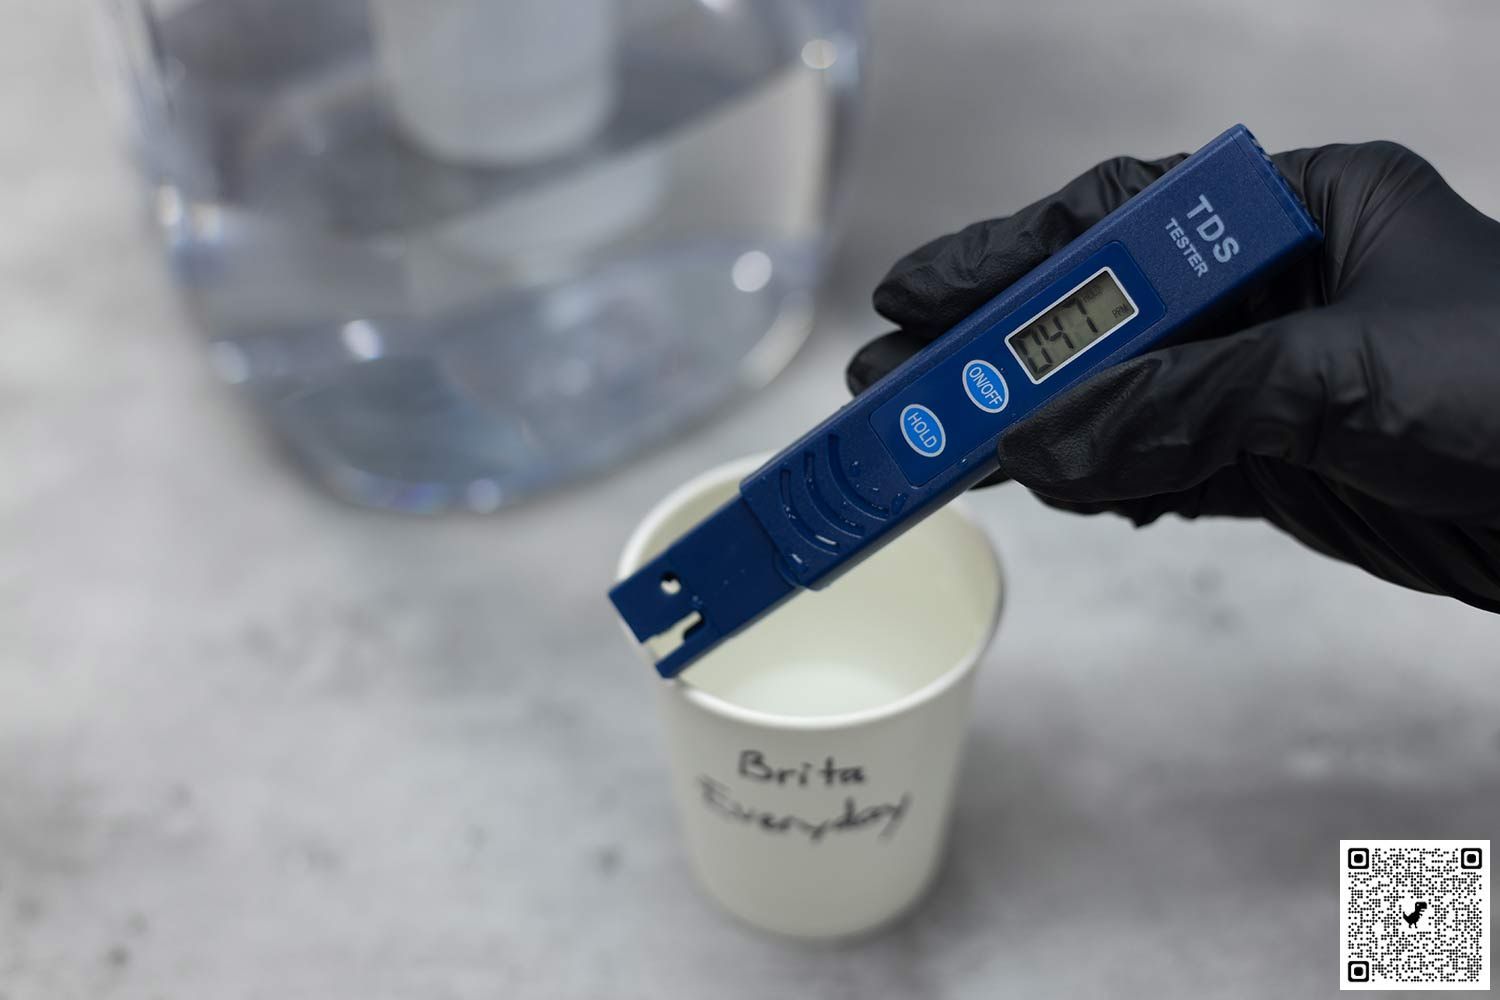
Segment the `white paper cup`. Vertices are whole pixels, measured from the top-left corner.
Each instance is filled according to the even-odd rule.
[[[934,879],[942,855],[969,710],[974,670],[998,623],[1003,588],[999,562],[985,533],[956,505],[947,506],[823,591],[802,593],[659,688],[675,797],[691,864],[707,892],[734,915],[760,928],[797,937],[830,938],[858,935],[890,922],[914,904]],[[625,578],[735,493],[739,481],[764,461],[752,458],[717,468],[679,488],[656,506],[628,540],[617,571]]]

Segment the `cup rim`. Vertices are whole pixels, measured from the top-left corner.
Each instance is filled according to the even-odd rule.
[[[696,687],[679,677],[658,680],[674,695],[688,701],[705,712],[757,727],[782,730],[819,731],[841,730],[875,723],[903,714],[941,695],[971,674],[995,635],[1006,602],[1007,580],[995,544],[961,499],[948,505],[981,536],[997,585],[996,597],[984,630],[970,649],[960,659],[934,679],[895,700],[873,708],[827,715],[803,716],[762,711],[741,706]],[[622,580],[647,561],[643,554],[648,540],[686,501],[727,480],[738,482],[770,459],[770,453],[760,453],[717,465],[689,479],[658,500],[632,531],[616,564],[616,580]],[[622,621],[621,626],[630,643],[643,648]]]

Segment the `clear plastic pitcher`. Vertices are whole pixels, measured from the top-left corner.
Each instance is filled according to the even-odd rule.
[[[369,505],[419,511],[465,508],[483,511],[628,456],[775,374],[804,338],[827,245],[827,216],[841,176],[859,75],[861,11],[857,0],[99,0],[131,109],[132,135],[177,284],[209,340],[213,369],[242,389],[309,470],[343,497]]]

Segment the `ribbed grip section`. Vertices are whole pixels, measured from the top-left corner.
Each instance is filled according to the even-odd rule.
[[[864,481],[861,459],[848,454],[838,433],[806,439],[800,447],[782,454],[778,461],[742,484],[742,491],[778,545],[787,565],[798,580],[813,580],[850,557],[887,529],[904,507],[908,496],[900,491],[882,490],[880,483]],[[774,509],[767,499],[774,496]]]

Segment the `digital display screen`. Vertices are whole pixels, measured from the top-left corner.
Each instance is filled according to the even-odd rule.
[[[1038,383],[1092,344],[1137,314],[1137,309],[1108,268],[1101,270],[1041,314],[1008,336],[1006,340],[1012,351],[1027,369],[1033,382]]]

